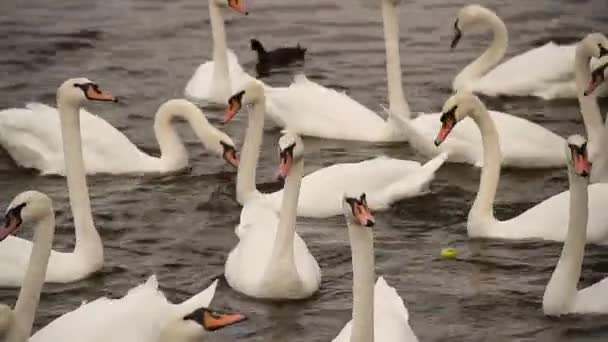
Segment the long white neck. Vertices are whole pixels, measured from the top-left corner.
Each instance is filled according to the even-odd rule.
[[[230,82],[227,52],[226,34],[222,10],[216,5],[214,0],[208,0],[209,4],[209,12],[212,31],[213,43],[213,59],[214,65],[212,77],[212,91],[219,95],[227,100],[231,92],[231,86]]]
[[[295,263],[294,250],[294,240],[296,232],[296,214],[301,182],[303,174],[303,159],[301,159],[291,166],[290,173],[285,182],[280,214],[279,221],[274,241],[270,262],[265,271],[263,286],[270,292],[277,293],[284,297],[291,297],[292,290],[295,295],[300,290],[302,283]]]
[[[389,110],[391,115],[400,115],[401,118],[410,119],[411,113],[408,104],[405,98],[402,83],[402,74],[400,61],[399,42],[399,23],[398,12],[395,4],[387,0],[382,0],[382,10],[385,41],[386,59],[386,66],[388,87],[389,105]]]
[[[354,224],[347,218],[349,237],[351,246],[353,273],[353,304],[351,336],[350,342],[374,342],[374,291],[375,267],[373,245],[373,237],[371,229]]]
[[[36,311],[39,303],[40,295],[45,279],[48,261],[50,256],[54,234],[55,226],[55,218],[51,207],[48,212],[36,225],[33,240],[33,246],[29,263],[19,295],[17,302],[13,311],[13,322],[6,336],[5,342],[25,342],[29,339],[32,329]]]
[[[258,102],[254,103],[248,114],[248,124],[242,149],[241,158],[237,174],[237,186],[236,193],[238,202],[243,204],[249,196],[258,193],[256,186],[256,170],[263,138],[264,116],[266,110],[265,99],[261,98]]]
[[[500,176],[501,162],[501,153],[499,143],[498,133],[494,123],[487,110],[483,104],[477,100],[476,109],[471,112],[471,117],[479,127],[482,136],[483,154],[483,165],[481,173],[480,184],[477,195],[469,214],[469,221],[474,223],[479,222],[487,222],[487,220],[495,220],[493,212],[493,206]],[[474,225],[468,224],[470,230]],[[473,235],[478,235],[473,232],[469,231]]]
[[[543,298],[543,309],[546,314],[559,314],[566,313],[571,310],[575,300],[577,292],[577,286],[580,276],[584,255],[588,215],[588,192],[587,188],[588,184],[587,180],[574,174],[573,170],[569,169],[569,176],[570,188],[569,223],[568,230],[560,258],[547,286]]]
[[[70,203],[74,220],[76,240],[74,251],[83,264],[90,265],[97,270],[103,263],[103,248],[101,239],[95,227],[92,215],[83,158],[81,137],[80,130],[80,123],[79,106],[69,102],[65,101],[59,96],[57,100],[60,117],[64,156]]]
[[[601,152],[600,141],[602,134],[603,126],[601,114],[597,99],[597,94],[592,94],[584,97],[584,92],[588,85],[591,79],[591,75],[590,64],[591,56],[588,52],[584,44],[579,44],[576,49],[575,58],[575,79],[580,110],[587,135],[588,141],[588,148],[590,160],[594,161],[595,157]]]
[[[490,70],[498,64],[504,56],[508,45],[508,31],[503,21],[494,13],[488,10],[484,10],[481,15],[481,19],[493,30],[493,41],[483,54],[468,65],[456,76],[453,82],[453,89],[458,91],[461,90],[472,90],[467,88],[481,78]]]
[[[209,133],[213,128],[209,123],[203,113],[193,104],[185,100],[179,99],[175,99],[164,103],[158,110],[155,116],[154,129],[156,137],[158,141],[161,153],[161,162],[164,168],[168,170],[180,169],[187,166],[188,162],[188,153],[172,122],[174,118],[178,117],[187,121],[199,139],[207,146],[212,143],[212,138]]]

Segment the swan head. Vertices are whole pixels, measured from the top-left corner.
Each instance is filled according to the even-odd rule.
[[[568,168],[574,171],[576,175],[586,178],[590,175],[591,164],[588,158],[587,145],[587,139],[580,135],[577,134],[569,136],[566,142],[566,152],[568,163]]]
[[[240,91],[231,96],[228,100],[228,107],[225,113],[224,118],[224,123],[230,121],[241,109],[243,107],[247,105],[253,105],[258,104],[265,101],[265,94],[264,89],[261,83],[255,80],[253,80],[248,82],[244,88]]]
[[[230,8],[241,14],[248,15],[248,13],[245,8],[245,0],[208,0],[213,2],[217,7],[222,8]]]
[[[445,140],[456,125],[460,121],[476,112],[483,105],[477,96],[469,92],[461,91],[449,97],[444,104],[440,120],[442,124],[435,140],[435,145],[438,146],[445,141]]]
[[[462,32],[468,29],[474,28],[487,21],[488,16],[496,16],[492,11],[485,7],[475,4],[471,4],[473,5],[468,5],[461,8],[458,13],[457,18],[454,23],[454,36],[451,45],[452,49],[456,47],[462,37]]]
[[[244,315],[237,313],[231,313],[218,311],[207,308],[199,308],[185,316],[169,321],[162,330],[160,342],[201,342],[206,333],[214,331],[246,320]]]
[[[10,307],[4,304],[0,304],[0,337],[1,337],[6,334],[6,333],[12,324],[13,318],[13,312]]]
[[[608,38],[602,33],[595,32],[589,34],[577,44],[577,54],[582,52],[590,57],[600,58],[604,56],[608,55]]]
[[[58,102],[66,102],[76,106],[78,106],[88,101],[103,101],[118,102],[118,99],[108,92],[102,90],[97,83],[85,78],[74,78],[64,81],[57,90],[57,96]]]
[[[291,171],[292,166],[302,160],[304,152],[304,145],[302,140],[296,133],[286,132],[279,140],[279,178],[284,179],[288,177]]]
[[[357,194],[353,194],[345,193],[343,196],[343,210],[346,220],[351,223],[362,226],[367,227],[373,227],[375,223],[375,220],[368,206],[365,193]]]
[[[598,87],[608,78],[608,55],[607,55],[599,59],[598,64],[599,66],[592,71],[590,83],[584,93],[585,96],[591,95],[595,90]]]
[[[0,241],[4,240],[10,235],[16,232],[24,223],[35,222],[40,220],[51,212],[52,214],[52,200],[46,195],[37,191],[27,191],[21,193],[14,198],[9,205],[5,215],[4,223],[0,229]]]
[[[219,130],[212,126],[208,128],[210,128],[202,138],[204,139],[203,143],[207,149],[216,154],[220,156],[228,163],[237,169],[239,165],[239,159],[237,155],[237,151],[234,143],[232,139],[225,133]]]

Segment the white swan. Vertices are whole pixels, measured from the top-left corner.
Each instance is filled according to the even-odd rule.
[[[567,45],[558,45],[551,42],[516,56],[501,64],[496,66],[503,58],[508,46],[508,33],[504,22],[491,10],[479,5],[468,5],[461,9],[454,24],[455,35],[452,44],[452,49],[456,46],[465,30],[480,26],[488,26],[492,29],[494,37],[490,47],[478,58],[462,70],[455,78],[452,85],[455,91],[461,90],[484,94],[490,96],[506,95],[513,96],[536,96],[544,99],[565,98],[574,98],[578,96],[574,78],[573,67],[575,56],[575,44]],[[600,91],[605,94],[606,89]]]
[[[417,162],[383,157],[376,158],[356,163],[342,163],[319,169],[304,177],[298,201],[297,216],[322,218],[341,214],[341,194],[350,189],[367,193],[370,206],[375,210],[386,209],[393,203],[404,198],[415,196],[427,190],[437,170],[448,157],[444,153],[423,165]],[[257,164],[263,137],[264,117],[266,102],[264,88],[255,82],[250,82],[245,89],[231,97],[229,107],[226,113],[225,121],[230,120],[244,106],[251,104],[253,108],[249,111],[248,124],[241,156],[242,162],[238,170],[237,181],[237,201],[243,205],[252,199],[266,201],[268,206],[279,212],[283,196],[283,190],[268,194],[262,194],[256,188],[255,178]]]
[[[374,286],[375,268],[373,245],[373,236],[371,228],[374,224],[374,220],[365,199],[365,193],[359,197],[343,196],[343,211],[347,222],[352,254],[353,278],[353,299],[352,320],[348,322],[338,335],[332,342],[371,342],[375,341],[390,342],[418,342],[417,338],[409,324],[409,316],[408,311],[396,290],[387,284],[381,275]]]
[[[154,129],[161,153],[161,157],[155,157],[143,152],[122,133],[103,119],[83,109],[80,109],[82,144],[86,174],[105,173],[113,174],[134,173],[165,173],[185,169],[188,165],[188,153],[171,122],[175,117],[187,120],[195,133],[207,149],[227,160],[230,164],[236,167],[238,163],[233,141],[228,136],[211,125],[201,111],[194,104],[182,99],[173,99],[160,106],[155,116]],[[8,152],[18,165],[39,170],[44,174],[54,174],[65,175],[65,163],[61,140],[60,121],[60,114],[57,109],[40,103],[31,103],[24,108],[0,110],[0,143]]]
[[[569,158],[568,173],[570,188],[569,211],[569,221],[567,233],[561,255],[543,296],[543,310],[546,315],[559,315],[573,313],[608,313],[608,301],[605,300],[605,296],[608,291],[608,278],[581,290],[576,289],[580,277],[585,248],[589,210],[588,205],[589,200],[588,187],[589,182],[588,175],[589,164],[586,148],[586,141],[583,137],[575,135],[569,138],[566,152]]]
[[[185,90],[186,97],[206,107],[224,106],[228,98],[241,87],[246,82],[254,79],[246,73],[242,69],[235,54],[231,51],[227,49],[226,36],[223,15],[223,11],[227,6],[242,14],[247,14],[244,8],[245,0],[208,0],[213,42],[213,60],[202,64],[196,69],[193,75],[187,84]]]
[[[170,303],[158,289],[158,283],[153,275],[146,283],[132,290],[124,297],[120,299],[101,298],[80,307],[59,317],[40,330],[29,339],[31,332],[43,285],[45,281],[46,266],[51,256],[51,248],[54,235],[55,223],[51,200],[45,195],[36,191],[27,191],[16,196],[9,206],[6,216],[6,222],[0,231],[0,241],[21,228],[25,224],[35,225],[34,245],[23,285],[13,311],[9,315],[12,321],[8,326],[5,342],[69,341],[73,342],[120,341],[147,342],[151,341],[172,342],[190,342],[199,341],[206,331],[211,331],[244,320],[244,316],[234,313],[230,314],[218,313],[206,308],[214,296],[217,280],[207,289],[178,305]],[[4,246],[0,242],[0,250]]]
[[[499,146],[497,128],[482,102],[475,95],[465,92],[460,92],[448,99],[445,103],[441,120],[444,124],[438,134],[437,143],[441,144],[446,136],[449,140],[450,133],[453,128],[458,126],[463,119],[469,115],[478,126],[482,136],[485,163],[482,169],[479,190],[468,217],[467,228],[469,237],[477,238],[479,237],[509,239],[539,238],[547,240],[564,241],[566,236],[568,217],[568,204],[569,192],[565,191],[551,197],[529,209],[518,216],[505,221],[499,221],[494,217],[493,205],[500,175],[500,162],[501,154]],[[595,184],[589,187],[590,201],[590,214],[587,241],[600,244],[608,244],[608,212],[604,207],[608,200],[608,184]],[[559,145],[553,148],[559,149]]]
[[[321,278],[321,271],[314,257],[309,251],[305,243],[296,232],[296,210],[303,170],[303,155],[304,147],[302,141],[297,135],[287,133],[279,139],[280,164],[279,169],[281,176],[286,178],[280,217],[272,210],[257,201],[250,201],[244,206],[240,218],[240,222],[235,231],[239,239],[238,243],[230,253],[225,264],[225,277],[229,285],[235,290],[251,297],[269,299],[298,299],[310,297],[319,289]]]
[[[71,253],[52,251],[46,275],[46,282],[66,283],[82,279],[103,267],[103,248],[101,239],[94,225],[91,209],[86,177],[84,172],[82,151],[81,144],[79,107],[86,101],[114,101],[112,95],[99,89],[98,85],[85,78],[78,78],[65,81],[57,90],[57,103],[60,116],[61,128],[66,166],[69,195],[74,221],[76,240],[74,249]],[[0,286],[21,286],[33,246],[31,241],[16,237],[10,236],[0,244]]]

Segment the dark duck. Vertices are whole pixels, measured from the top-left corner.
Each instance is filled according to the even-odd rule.
[[[251,39],[251,49],[257,52],[258,58],[258,62],[256,66],[259,74],[265,74],[272,68],[286,66],[295,62],[304,60],[306,49],[301,47],[299,42],[296,47],[284,47],[269,51],[265,49],[261,42],[256,39]]]

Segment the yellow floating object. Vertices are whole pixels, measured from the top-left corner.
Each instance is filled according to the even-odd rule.
[[[453,248],[443,248],[440,253],[440,254],[442,258],[451,259],[457,257],[457,250]]]

